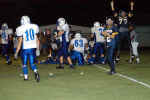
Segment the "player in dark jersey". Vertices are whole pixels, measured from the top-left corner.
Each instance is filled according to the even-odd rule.
[[[113,15],[115,20],[114,21],[116,22],[114,22],[117,27],[118,27],[119,33],[120,34],[116,37],[117,41],[116,39],[117,45],[116,44],[117,49],[116,47],[117,52],[116,55],[117,55],[116,60],[120,60],[120,50],[121,46],[124,46],[125,47],[126,45],[129,50],[130,44],[130,39],[129,28],[128,30],[129,25],[131,22],[133,15],[133,10],[134,4],[133,0],[130,4],[131,6],[130,10],[132,10],[128,13],[127,14],[124,10],[120,10],[119,13],[117,13],[114,7],[114,1],[112,0],[111,2],[111,6],[113,13]]]
[[[113,20],[110,16],[108,19],[107,17],[106,23],[106,27],[104,32],[103,33],[103,34],[106,38],[106,45],[107,49],[106,53],[107,51],[106,56],[106,61],[107,61],[109,65],[111,70],[110,71],[111,76],[112,75],[116,73],[114,59],[113,60],[114,57],[113,56],[116,45],[116,39],[114,38],[118,35],[117,28],[114,26],[113,21]]]

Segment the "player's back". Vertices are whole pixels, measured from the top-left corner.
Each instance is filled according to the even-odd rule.
[[[91,30],[93,31],[91,32],[95,34],[96,43],[97,42],[104,42],[105,41],[104,37],[102,33],[104,31],[104,27],[100,27],[96,29],[96,28],[93,27]]]
[[[60,31],[64,31],[65,32],[64,36],[65,34],[65,38],[68,43],[69,41],[69,33],[70,31],[69,26],[70,25],[66,24],[62,26],[57,26],[57,30]],[[60,41],[62,41],[62,35],[60,38]]]
[[[16,33],[17,31],[17,36],[21,36],[23,39],[23,49],[28,49],[37,48],[37,42],[36,44],[37,40],[37,35],[36,35],[39,31],[39,29],[37,25],[35,24],[24,24],[26,25],[21,25],[21,26],[17,28]]]

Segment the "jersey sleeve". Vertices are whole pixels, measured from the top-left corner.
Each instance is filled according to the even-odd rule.
[[[35,25],[35,33],[38,34],[39,32],[39,26],[37,25]]]
[[[92,26],[91,30],[91,34],[92,32],[94,35],[95,31],[94,33],[94,28]]]
[[[21,28],[22,27],[18,27],[16,30],[16,35],[19,37],[23,36]]]
[[[13,34],[13,30],[12,29],[8,29],[8,31],[7,29],[8,35],[12,35]]]
[[[74,45],[74,40],[75,39],[71,40],[70,45]]]
[[[64,31],[69,32],[69,26],[70,25],[66,24],[64,30]]]
[[[88,43],[88,42],[86,38],[84,40],[85,45],[86,44]]]

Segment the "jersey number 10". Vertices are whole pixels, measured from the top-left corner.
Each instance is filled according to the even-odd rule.
[[[30,30],[26,30],[25,35],[26,33],[26,41],[34,40],[34,34],[35,34],[33,29],[28,29]]]

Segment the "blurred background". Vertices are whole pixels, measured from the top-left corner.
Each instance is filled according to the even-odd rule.
[[[56,19],[60,17],[65,17],[67,20],[69,24],[81,25],[84,26],[90,26],[93,21],[98,20],[103,21],[106,16],[108,15],[112,15],[112,13],[110,7],[110,0],[16,0],[0,0],[0,24],[3,22],[8,22],[11,27],[15,28],[19,24],[19,20],[20,16],[25,15],[29,15],[34,23],[38,23],[40,25],[45,25],[52,24],[56,23]],[[150,24],[148,20],[149,20],[150,14],[150,9],[148,1],[144,0],[139,0],[141,1],[135,1],[135,10],[134,12],[136,16],[135,17],[135,21],[137,25],[148,25]],[[115,6],[119,9],[123,9],[127,11],[128,11],[130,6],[129,5],[130,0],[115,0]]]

